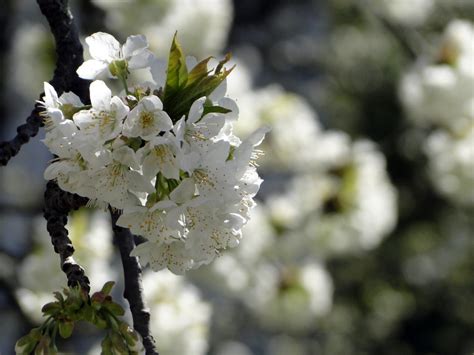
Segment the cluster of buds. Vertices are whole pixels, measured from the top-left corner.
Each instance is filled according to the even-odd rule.
[[[40,327],[34,328],[26,335],[18,340],[15,347],[16,354],[29,354],[33,352],[37,354],[57,354],[56,339],[56,333],[65,339],[71,336],[76,322],[85,321],[90,323],[101,329],[109,329],[102,343],[102,355],[119,353],[134,355],[144,351],[140,335],[127,324],[117,317],[125,315],[122,307],[113,301],[110,295],[114,282],[107,282],[99,292],[94,293],[90,299],[86,291],[79,287],[65,288],[62,293],[58,292],[54,293],[56,300],[43,306],[42,311],[46,320]]]
[[[74,93],[65,93],[59,97],[51,86],[45,82],[45,95],[42,102],[47,133],[44,142],[56,157],[45,171],[45,179],[56,181],[62,189],[89,198],[92,203],[121,210],[122,214],[117,224],[148,240],[133,250],[132,254],[140,257],[143,264],[150,264],[155,271],[166,268],[178,274],[211,262],[223,249],[236,246],[241,238],[241,228],[248,222],[250,209],[255,205],[253,199],[262,181],[256,172],[255,161],[260,152],[254,149],[263,139],[268,127],[261,128],[242,141],[232,133],[232,125],[238,115],[237,103],[225,96],[227,75],[233,70],[224,68],[229,59],[228,55],[212,69],[207,68],[214,59],[210,57],[198,63],[196,59],[184,57],[175,35],[167,64],[150,53],[145,36],[130,36],[122,47],[112,35],[97,32],[86,39],[92,58],[79,67],[78,73],[82,78],[95,79],[102,74],[119,80],[125,89],[116,97],[103,80],[94,80],[90,86],[91,105],[84,105]],[[150,69],[153,81],[129,86],[130,69]]]

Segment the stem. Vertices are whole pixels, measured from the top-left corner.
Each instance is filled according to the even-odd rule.
[[[130,252],[135,248],[134,236],[128,229],[117,226],[116,222],[120,216],[119,212],[114,212],[111,208],[112,225],[114,233],[114,240],[119,249],[122,261],[124,276],[124,297],[129,303],[132,315],[134,328],[143,337],[143,343],[147,355],[158,355],[153,337],[150,333],[149,325],[150,321],[150,311],[146,308],[144,300],[141,273],[141,268],[137,257],[130,256]]]
[[[130,91],[128,89],[127,80],[126,82],[126,77],[122,75],[119,75],[120,80],[123,86],[124,86],[125,92],[127,96],[130,95]]]

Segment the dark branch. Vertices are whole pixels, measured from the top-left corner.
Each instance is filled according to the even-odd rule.
[[[83,50],[76,27],[73,22],[73,18],[68,8],[68,0],[36,0],[39,6],[41,11],[48,21],[53,35],[55,39],[57,56],[56,67],[53,78],[50,82],[59,94],[65,91],[73,91],[85,102],[89,102],[88,91],[88,81],[80,79],[76,73],[76,69],[83,63]],[[29,139],[37,135],[39,128],[43,126],[43,121],[40,115],[42,108],[37,104],[24,124],[17,127],[17,134],[12,140],[0,143],[0,165],[7,165],[8,161],[20,151],[22,145],[27,143]]]
[[[60,262],[61,268],[66,275],[68,280],[68,286],[74,286],[79,285],[88,292],[90,291],[89,279],[85,274],[84,269],[73,259],[74,248],[71,241],[68,236],[68,232],[65,227],[67,223],[68,215],[70,211],[75,210],[83,206],[87,203],[88,199],[77,195],[66,192],[60,189],[55,182],[49,181],[46,187],[45,196],[44,216],[47,222],[47,229],[50,235],[55,252],[60,255]]]
[[[135,246],[134,237],[128,229],[115,225],[121,213],[111,211],[112,223],[114,234],[114,241],[118,246],[121,256],[124,274],[124,297],[129,302],[135,330],[142,336],[145,349],[147,355],[158,355],[154,340],[150,332],[149,326],[150,320],[150,314],[144,303],[141,273],[141,268],[137,258],[130,256],[130,253]]]
[[[51,31],[55,39],[57,60],[56,61],[56,67],[53,78],[50,82],[59,94],[65,91],[73,91],[84,101],[88,101],[88,89],[89,81],[81,79],[77,76],[76,70],[83,62],[83,48],[79,38],[78,31],[69,9],[67,0],[37,0],[40,9],[50,25]]]

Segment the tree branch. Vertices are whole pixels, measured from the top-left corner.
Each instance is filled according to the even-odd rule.
[[[66,275],[68,280],[68,286],[75,286],[79,284],[81,288],[90,291],[89,279],[85,274],[84,269],[73,259],[74,248],[71,241],[68,236],[68,232],[65,227],[67,223],[68,215],[70,211],[75,210],[83,206],[87,203],[88,199],[77,195],[66,192],[60,189],[55,182],[49,181],[46,186],[45,199],[44,216],[47,222],[47,229],[50,235],[55,252],[60,255],[60,262],[61,268]]]
[[[79,78],[76,72],[77,68],[83,63],[83,48],[79,38],[78,31],[68,7],[68,0],[37,0],[40,9],[50,25],[51,31],[55,39],[57,60],[56,61],[56,67],[53,78],[50,83],[56,90],[60,94],[65,91],[72,91],[78,95],[83,101],[87,101],[89,97],[88,91],[89,81],[85,80]]]
[[[149,325],[150,321],[150,315],[149,311],[146,307],[143,297],[143,292],[141,274],[141,268],[137,257],[130,256],[130,253],[135,246],[134,237],[129,230],[116,225],[116,222],[120,216],[120,212],[115,212],[111,210],[112,224],[114,235],[114,241],[118,246],[121,256],[124,274],[124,296],[129,303],[133,319],[134,328],[143,337],[143,343],[147,355],[158,355],[153,337],[150,333]]]
[[[76,75],[76,69],[83,63],[83,49],[79,39],[78,32],[69,9],[67,0],[36,0],[42,13],[48,21],[53,35],[55,39],[57,59],[54,75],[50,83],[55,88],[59,95],[65,91],[74,91],[86,104],[89,101],[88,90],[89,81],[81,79]],[[12,140],[0,143],[0,165],[5,166],[12,157],[18,154],[22,145],[27,143],[29,139],[37,135],[39,128],[43,126],[43,121],[40,114],[43,109],[37,103],[27,119],[25,124],[20,125],[17,129],[17,134]]]

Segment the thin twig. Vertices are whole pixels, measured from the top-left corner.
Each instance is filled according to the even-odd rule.
[[[112,224],[114,235],[114,241],[118,246],[121,256],[124,274],[124,297],[129,302],[135,330],[142,336],[145,349],[147,355],[157,355],[158,353],[156,349],[155,342],[150,332],[149,326],[150,320],[150,313],[145,304],[143,294],[141,272],[141,268],[137,257],[129,256],[135,245],[134,236],[128,229],[115,225],[121,213],[111,210]]]

